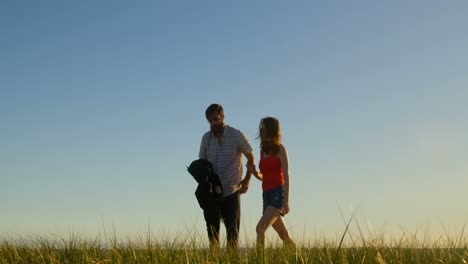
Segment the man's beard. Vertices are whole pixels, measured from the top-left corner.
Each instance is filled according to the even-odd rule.
[[[212,126],[211,129],[212,133],[216,135],[216,134],[220,134],[222,133],[224,129],[224,125],[223,124],[219,124],[219,125]]]

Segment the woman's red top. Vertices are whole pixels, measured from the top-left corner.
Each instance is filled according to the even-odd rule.
[[[261,158],[259,164],[260,171],[263,176],[262,187],[263,191],[270,190],[284,185],[284,177],[280,159],[277,155],[272,154],[265,158],[263,156],[263,152],[260,152]]]

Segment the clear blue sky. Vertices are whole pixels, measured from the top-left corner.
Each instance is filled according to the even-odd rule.
[[[468,152],[468,33],[468,2],[461,1],[140,1],[1,1],[0,6],[0,213],[0,236],[31,234],[67,234],[74,231],[89,237],[113,228],[121,235],[144,233],[149,226],[156,233],[170,237],[193,229],[205,238],[203,216],[194,198],[195,182],[184,168],[197,157],[202,134],[209,129],[203,113],[209,104],[216,102],[224,105],[227,124],[242,130],[250,140],[258,160],[257,126],[264,116],[278,116],[283,128],[283,141],[289,152],[291,172],[291,212],[285,219],[294,237],[308,241],[321,236],[336,238],[345,229],[339,208],[347,218],[358,207],[357,218],[363,229],[388,234],[421,227],[436,237],[444,228],[457,232],[467,220]],[[244,242],[254,237],[255,225],[261,214],[261,184],[252,178],[251,189],[242,199],[241,236]]]

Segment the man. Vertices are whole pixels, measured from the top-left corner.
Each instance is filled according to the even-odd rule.
[[[214,172],[219,176],[223,189],[223,197],[219,200],[211,202],[203,211],[207,227],[209,241],[211,250],[219,248],[219,237],[220,221],[222,218],[226,228],[228,248],[233,249],[238,249],[238,239],[240,223],[240,194],[247,192],[251,176],[249,171],[242,180],[243,169],[242,162],[242,153],[247,159],[247,166],[254,166],[254,158],[251,147],[248,140],[242,132],[225,124],[223,107],[218,104],[212,104],[206,109],[205,114],[210,126],[210,130],[203,135],[200,148],[199,158],[209,160],[213,165]]]

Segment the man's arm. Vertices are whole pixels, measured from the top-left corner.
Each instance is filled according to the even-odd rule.
[[[252,174],[250,170],[251,169],[247,169],[246,174],[243,180],[241,181],[239,190],[241,194],[246,193],[248,189],[250,182],[250,181]],[[245,156],[247,159],[247,168],[250,168],[255,165],[254,157],[252,151],[248,152],[250,153],[245,154]]]
[[[207,159],[207,152],[206,147],[205,136],[203,136],[200,144],[199,157],[201,159]]]

